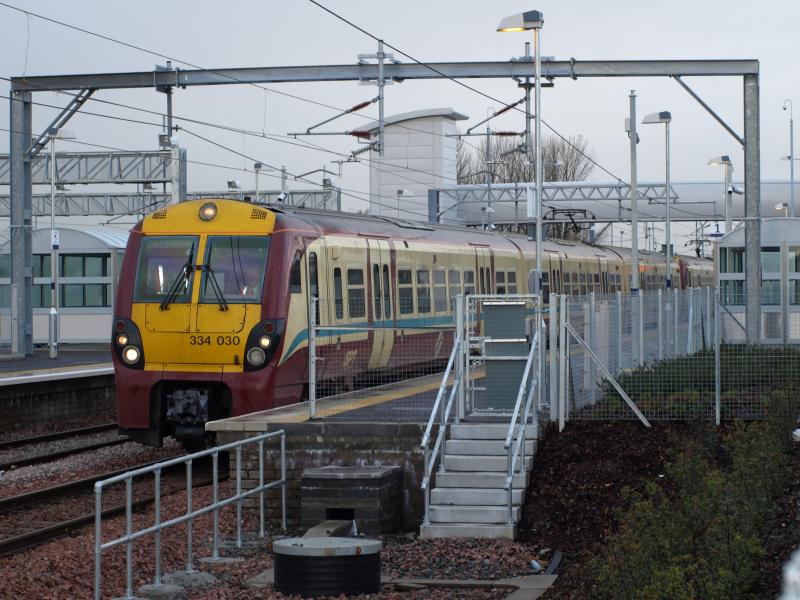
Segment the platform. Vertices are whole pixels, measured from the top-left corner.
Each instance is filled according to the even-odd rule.
[[[110,375],[114,373],[109,346],[97,346],[95,347],[60,348],[58,357],[54,359],[49,358],[47,349],[36,349],[33,355],[21,358],[0,354],[0,387],[4,386],[51,381]]]

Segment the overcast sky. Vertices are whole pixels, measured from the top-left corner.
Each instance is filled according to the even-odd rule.
[[[778,158],[788,153],[788,112],[781,109],[784,98],[795,98],[800,117],[800,78],[797,73],[800,45],[796,32],[800,17],[800,3],[784,0],[709,2],[678,0],[667,2],[604,0],[542,1],[532,5],[516,2],[406,0],[399,2],[326,0],[325,5],[422,61],[467,61],[504,60],[521,55],[529,33],[501,34],[494,31],[501,17],[531,8],[543,11],[542,54],[560,59],[681,59],[724,58],[759,59],[761,67],[761,167],[763,179],[788,179],[788,163]],[[116,2],[84,0],[80,2],[11,0],[11,4],[206,68],[354,63],[358,53],[375,52],[376,42],[304,0],[215,2],[201,0]],[[734,180],[742,175],[742,152],[733,139],[675,82],[668,79],[560,79],[543,94],[542,116],[563,135],[585,135],[599,164],[626,181],[629,176],[628,144],[623,129],[630,89],[637,89],[639,116],[662,109],[672,111],[672,172],[674,180],[717,180],[722,172],[705,165],[709,157],[730,153],[735,164]],[[335,112],[312,102],[345,108],[374,96],[376,88],[349,82],[268,86],[313,101],[306,102],[241,84],[176,91],[174,114],[244,129],[281,135],[310,126]],[[148,70],[163,59],[1,7],[0,75],[8,76]],[[501,106],[450,81],[409,81],[386,88],[386,114],[447,105],[470,116],[467,126]],[[331,165],[332,154],[187,123],[187,128],[268,164],[285,165],[292,174]],[[82,141],[129,149],[154,149],[160,128],[81,115],[67,126]],[[742,133],[742,78],[687,78],[687,82],[738,132]],[[639,180],[663,179],[663,128],[649,126],[640,131]],[[249,169],[253,163],[185,133],[177,134],[190,159]],[[245,186],[253,186],[253,174],[190,164],[189,187],[194,190],[224,188],[227,178],[240,178]],[[163,112],[164,96],[152,90],[97,92],[96,97]],[[509,103],[521,96],[512,80],[471,80],[467,83]],[[345,167],[342,185],[364,196],[368,191],[368,167],[351,163]],[[154,122],[159,117],[89,102],[86,110]],[[322,137],[310,140],[333,151],[347,152],[358,146],[352,138]],[[329,126],[329,130],[347,130],[377,117],[377,107],[370,107],[362,117],[349,117]],[[34,131],[41,130],[54,115],[53,109],[34,107]],[[523,115],[513,112],[497,122],[497,128],[523,129]],[[65,96],[35,93],[34,100],[64,106]],[[8,100],[1,100],[2,126],[8,127]],[[596,168],[591,179],[607,182],[613,178]],[[8,152],[8,133],[0,132],[0,151]],[[0,81],[5,97],[9,82]]]

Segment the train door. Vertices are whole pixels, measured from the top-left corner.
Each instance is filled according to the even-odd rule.
[[[489,248],[475,247],[476,257],[476,277],[475,294],[489,294],[488,283],[490,279],[491,267],[491,260]],[[478,314],[473,316],[478,324],[482,323],[481,315]],[[481,329],[479,336],[483,333]],[[476,306],[480,306],[479,302]]]
[[[394,328],[392,308],[392,300],[394,296],[392,291],[391,258],[389,243],[384,240],[368,239],[370,279],[371,284],[370,291],[372,298],[371,307],[373,343],[368,368],[372,369],[386,366],[393,347],[394,337]]]

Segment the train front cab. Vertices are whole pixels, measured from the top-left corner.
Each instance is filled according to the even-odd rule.
[[[206,421],[251,411],[267,396],[273,360],[283,335],[284,319],[267,317],[275,291],[265,284],[276,214],[262,208],[236,201],[208,200],[182,203],[147,216],[132,234],[123,266],[112,335],[118,417],[121,432],[146,445],[160,445],[164,436],[173,435],[190,449],[203,445],[204,425]]]

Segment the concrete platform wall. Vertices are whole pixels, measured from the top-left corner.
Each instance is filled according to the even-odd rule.
[[[113,375],[5,386],[0,389],[0,432],[65,420],[79,419],[97,416],[110,422],[115,420],[116,412]]]
[[[422,424],[354,423],[305,422],[286,424],[270,423],[266,431],[286,430],[286,442],[288,487],[287,496],[287,514],[289,528],[300,527],[301,517],[300,483],[303,470],[327,466],[378,466],[395,465],[402,468],[402,527],[406,530],[417,530],[422,519],[424,501],[420,487],[424,459],[420,444],[424,428]],[[249,489],[258,483],[258,469],[257,446],[243,454],[244,489]],[[277,443],[266,446],[265,483],[280,478],[279,449]],[[271,526],[280,524],[280,488],[267,493],[268,515]],[[217,431],[217,440],[220,444],[251,437],[265,431]],[[255,510],[258,504],[256,499],[248,503],[249,508]],[[235,469],[235,457],[231,454],[231,475]]]

